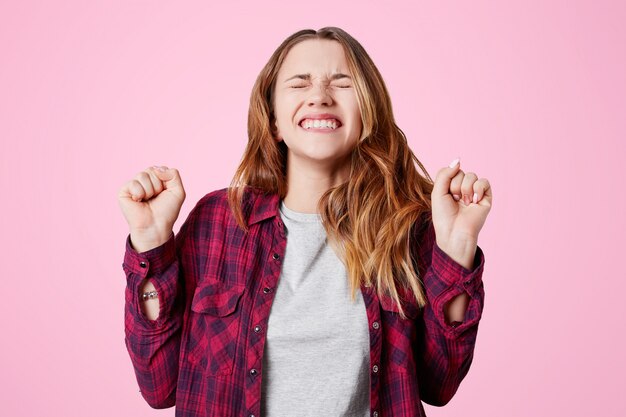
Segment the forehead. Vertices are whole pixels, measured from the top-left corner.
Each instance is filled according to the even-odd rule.
[[[329,77],[333,74],[339,72],[349,74],[348,64],[343,48],[339,42],[332,40],[311,39],[299,43],[293,46],[289,51],[278,73],[278,79],[284,79],[299,73],[310,73],[314,77]]]

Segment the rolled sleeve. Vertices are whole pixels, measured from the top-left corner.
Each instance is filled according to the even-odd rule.
[[[178,290],[178,266],[176,248],[176,239],[173,231],[168,240],[159,246],[144,252],[139,252],[132,247],[130,233],[126,238],[124,259],[122,265],[126,274],[127,284],[127,296],[128,310],[133,317],[135,323],[144,327],[153,328],[164,324],[168,316]],[[150,279],[158,294],[159,304],[159,317],[155,320],[148,319],[141,309],[140,290],[144,279]]]
[[[131,243],[131,237],[129,233],[126,239],[125,253],[123,262],[123,266],[132,272],[144,278],[150,275],[159,274],[163,272],[174,260],[176,255],[175,237],[173,231],[169,238],[164,244],[144,252],[139,252],[134,249]]]
[[[428,219],[420,224],[413,236],[415,244],[413,248],[426,295],[427,301],[423,308],[423,313],[417,320],[421,335],[416,344],[414,353],[416,359],[418,376],[420,383],[420,394],[422,401],[435,406],[443,406],[451,400],[468,371],[472,362],[479,323],[482,314],[484,299],[484,288],[482,278],[485,260],[483,250],[477,246],[472,267],[469,270],[454,260],[437,245],[433,223]],[[445,317],[445,308],[448,302],[465,291],[470,297],[464,319],[460,324],[447,324]]]
[[[432,252],[432,260],[429,272],[428,298],[431,300],[433,311],[438,322],[444,330],[447,337],[457,337],[467,329],[477,324],[482,314],[484,295],[484,289],[482,280],[485,258],[482,249],[477,246],[472,269],[468,269],[458,263],[446,253],[434,242]],[[466,311],[464,321],[456,326],[446,323],[444,309],[447,303],[465,291],[470,297],[470,301]]]

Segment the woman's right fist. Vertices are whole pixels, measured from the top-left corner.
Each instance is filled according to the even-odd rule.
[[[137,174],[135,178],[125,184],[119,191],[118,199],[121,209],[130,229],[132,245],[137,251],[142,252],[161,245],[169,239],[175,222],[178,216],[186,195],[179,173],[176,169],[172,168],[152,166]]]

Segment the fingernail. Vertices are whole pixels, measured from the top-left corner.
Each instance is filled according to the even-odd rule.
[[[469,196],[464,194],[463,199],[466,205],[469,205],[470,201],[471,201]]]
[[[458,201],[460,200],[460,196],[456,194],[453,194],[453,196],[454,200]]]
[[[472,199],[473,203],[475,203],[476,204],[478,200],[478,196],[477,193],[474,193],[473,196],[473,201]]]
[[[460,158],[457,158],[451,162],[449,166],[450,168],[454,168],[458,163],[460,160]]]
[[[157,169],[161,172],[165,172],[167,169],[167,167],[163,166],[158,166]]]

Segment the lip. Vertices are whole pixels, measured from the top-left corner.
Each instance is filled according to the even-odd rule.
[[[312,113],[304,115],[300,120],[299,119],[298,125],[302,127],[301,124],[303,120],[308,119],[330,119],[330,118],[334,119],[338,121],[338,125],[337,128],[341,127],[343,124],[339,117],[333,114],[329,113]]]

